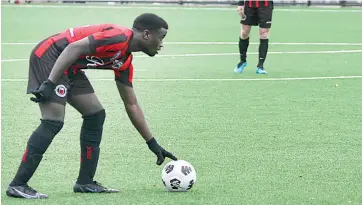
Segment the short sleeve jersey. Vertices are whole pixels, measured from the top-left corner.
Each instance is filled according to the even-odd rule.
[[[90,47],[91,53],[87,55],[79,57],[70,67],[71,70],[75,71],[79,69],[92,69],[113,70],[115,75],[115,79],[126,85],[132,86],[133,72],[132,58],[133,58],[132,54],[129,50],[129,43],[133,36],[133,30],[114,24],[101,24],[97,25],[92,25],[74,28],[70,28],[43,41],[41,45],[35,50],[35,54],[40,58],[51,55],[50,59],[54,57],[54,55],[58,55],[71,43],[80,40],[84,38],[88,38],[90,42]],[[50,47],[54,45],[57,48],[55,54]]]

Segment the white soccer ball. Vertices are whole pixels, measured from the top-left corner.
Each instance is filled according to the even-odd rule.
[[[168,191],[173,192],[187,191],[191,189],[194,185],[196,182],[196,172],[194,168],[189,162],[182,160],[179,160],[175,161],[171,161],[165,165],[162,171],[162,180],[164,185]]]

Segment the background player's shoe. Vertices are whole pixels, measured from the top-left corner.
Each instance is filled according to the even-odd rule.
[[[79,184],[75,184],[73,188],[74,192],[85,193],[117,193],[120,191],[116,189],[107,188],[103,186],[99,183],[95,181],[91,184],[87,184],[83,185]]]
[[[263,69],[265,68],[259,67],[257,67],[256,72],[256,74],[267,74],[267,72]]]
[[[22,185],[18,186],[8,186],[6,193],[7,196],[18,198],[35,199],[41,199],[48,198],[48,195],[39,193],[35,190],[27,185]]]
[[[240,61],[240,64],[239,62],[234,70],[234,73],[239,73],[243,72],[244,68],[247,66],[247,62],[243,62],[242,64]]]

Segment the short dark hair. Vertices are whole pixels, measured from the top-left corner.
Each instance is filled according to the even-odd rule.
[[[150,13],[145,13],[140,15],[134,20],[133,27],[135,29],[140,30],[142,31],[146,29],[149,30],[158,30],[162,28],[168,29],[168,25],[166,21],[160,17],[154,14]]]

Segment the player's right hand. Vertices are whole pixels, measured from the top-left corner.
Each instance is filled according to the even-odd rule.
[[[246,16],[244,12],[244,6],[238,6],[237,9],[237,13],[241,16],[242,20],[245,20]]]
[[[42,83],[36,90],[31,91],[32,94],[36,96],[35,97],[31,97],[30,100],[37,103],[42,102],[49,101],[51,98],[54,91],[56,85],[51,81],[48,79]]]
[[[158,144],[155,138],[152,138],[152,139],[146,142],[150,150],[157,156],[157,160],[156,163],[157,165],[161,165],[164,161],[166,157],[167,157],[173,160],[177,160],[177,159],[174,155],[167,151]]]

